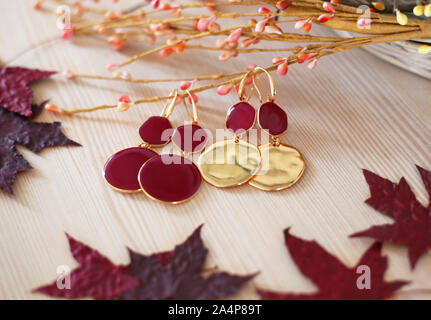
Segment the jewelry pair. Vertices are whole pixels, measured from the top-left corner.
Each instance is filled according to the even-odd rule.
[[[229,108],[226,119],[226,128],[235,135],[233,139],[216,142],[205,150],[201,155],[198,162],[198,166],[204,179],[209,183],[217,187],[223,188],[236,186],[248,183],[252,186],[265,191],[276,191],[289,188],[299,180],[305,170],[305,162],[300,152],[293,147],[280,143],[279,138],[287,132],[288,120],[286,112],[275,103],[276,91],[273,79],[267,71],[259,66],[248,72],[243,78],[239,86],[238,94],[240,102]],[[250,75],[257,70],[264,72],[268,77],[271,91],[267,101],[261,105],[257,113],[254,107],[249,104],[244,91],[246,82]],[[256,146],[240,139],[255,126],[256,119],[261,130],[269,134],[270,142],[262,145]],[[260,97],[260,93],[255,84]]]
[[[198,152],[204,148],[207,141],[207,133],[198,123],[197,108],[191,94],[187,91],[192,105],[193,117],[191,123],[180,126],[174,130],[169,118],[177,103],[178,91],[174,90],[170,95],[174,97],[165,106],[160,116],[153,116],[147,119],[140,127],[139,134],[143,142],[137,147],[132,147],[119,151],[109,158],[104,167],[104,176],[109,185],[114,189],[121,192],[132,193],[142,191],[151,199],[174,204],[181,203],[194,196],[201,186],[202,177],[198,168],[191,160],[187,159],[186,154]],[[182,156],[173,153],[159,154],[152,149],[164,146],[171,142],[182,151]]]

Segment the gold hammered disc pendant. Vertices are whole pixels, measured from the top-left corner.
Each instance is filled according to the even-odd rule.
[[[224,140],[216,143],[212,145],[201,154],[198,162],[198,166],[204,179],[209,183],[217,187],[223,188],[237,186],[245,183],[254,177],[259,170],[261,163],[261,157],[259,149],[255,146],[241,140]]]
[[[258,146],[262,159],[262,163],[261,168],[257,175],[249,182],[250,185],[259,189],[267,191],[279,191],[290,187],[296,183],[301,177],[305,168],[305,162],[302,156],[298,150],[290,146],[282,144],[273,144],[268,144]]]

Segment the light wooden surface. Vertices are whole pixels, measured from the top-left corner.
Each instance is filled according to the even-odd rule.
[[[262,271],[255,281],[233,298],[255,298],[254,287],[291,291],[314,291],[313,283],[303,277],[290,258],[283,243],[282,230],[291,225],[293,234],[306,239],[314,239],[348,265],[353,265],[373,241],[365,239],[349,239],[348,234],[390,221],[363,203],[369,193],[360,168],[367,168],[394,181],[404,175],[421,201],[427,202],[426,194],[414,164],[431,169],[431,111],[429,103],[430,82],[385,63],[361,50],[355,50],[349,53],[323,58],[312,72],[303,65],[292,66],[287,77],[275,76],[279,90],[278,103],[288,111],[290,122],[289,134],[282,139],[302,151],[308,166],[302,180],[290,190],[278,193],[265,193],[247,186],[226,190],[216,189],[206,184],[192,201],[178,206],[168,206],[148,200],[143,194],[127,195],[117,193],[107,187],[101,173],[106,158],[117,150],[139,144],[137,129],[147,117],[160,111],[162,103],[142,105],[124,113],[111,110],[75,117],[58,117],[46,113],[40,117],[40,121],[62,120],[66,135],[84,144],[82,148],[59,148],[46,150],[37,156],[22,147],[18,148],[35,169],[18,175],[14,198],[0,192],[0,299],[37,299],[45,297],[29,293],[31,289],[55,280],[57,265],[77,266],[69,252],[64,231],[97,249],[117,263],[127,263],[126,246],[143,253],[167,250],[184,239],[201,223],[205,223],[203,238],[210,251],[208,265],[240,274]],[[54,18],[47,14],[33,12],[30,0],[0,0],[0,59],[5,63],[51,70],[71,69],[78,72],[108,74],[103,67],[108,63],[120,61],[146,47],[130,48],[121,53],[114,52],[101,42],[84,38],[68,42],[59,40]],[[48,98],[62,106],[89,106],[106,103],[112,104],[120,94],[127,93],[134,98],[165,94],[176,85],[132,85],[95,81],[67,82],[58,76],[34,85],[36,103]],[[245,68],[249,62],[267,66],[276,54],[244,55],[224,63],[216,62],[216,54],[195,52],[162,60],[155,55],[126,69],[139,78],[175,77],[233,71]],[[421,259],[414,272],[410,271],[405,248],[385,244],[384,253],[389,256],[390,267],[386,274],[386,279],[407,279],[413,282],[408,288],[431,288],[431,256],[429,252]],[[200,94],[200,117],[203,125],[212,130],[222,127],[226,111],[237,99],[234,94],[222,97],[212,91]],[[174,114],[172,119],[178,124],[185,118],[183,111]],[[419,298],[431,298],[420,294]]]

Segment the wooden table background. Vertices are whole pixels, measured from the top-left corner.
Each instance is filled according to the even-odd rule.
[[[404,174],[420,201],[428,201],[415,164],[431,169],[431,109],[429,103],[431,82],[390,65],[359,49],[348,53],[325,57],[312,72],[303,65],[292,66],[287,77],[274,76],[280,91],[277,100],[288,112],[290,123],[289,134],[282,139],[302,151],[308,166],[302,180],[292,189],[277,193],[265,193],[246,186],[225,190],[216,189],[204,183],[200,192],[192,201],[178,206],[169,206],[151,201],[142,194],[126,195],[117,193],[107,187],[101,173],[106,158],[117,150],[139,144],[137,129],[148,116],[161,112],[162,103],[141,105],[125,113],[109,110],[81,116],[63,117],[45,113],[37,120],[42,121],[62,120],[65,134],[83,144],[82,148],[64,148],[48,149],[37,155],[21,147],[17,147],[35,169],[19,175],[15,185],[15,197],[0,192],[0,299],[37,299],[46,297],[30,293],[32,288],[55,281],[57,265],[77,266],[68,249],[65,232],[97,249],[116,263],[128,263],[126,246],[143,253],[172,249],[175,244],[182,241],[200,224],[204,222],[203,239],[210,251],[208,265],[241,274],[262,271],[254,281],[232,298],[256,298],[254,287],[298,292],[315,290],[314,285],[299,272],[284,247],[282,230],[290,225],[294,235],[307,239],[314,239],[348,265],[353,266],[373,241],[366,239],[349,239],[348,234],[390,221],[363,203],[370,193],[360,168],[367,168],[396,182]],[[0,58],[3,63],[52,70],[70,69],[77,72],[109,75],[103,66],[110,62],[118,62],[144,49],[145,45],[129,48],[118,54],[101,41],[80,37],[71,42],[60,40],[53,15],[34,11],[30,0],[0,0]],[[101,81],[65,81],[59,75],[34,85],[36,103],[48,98],[60,106],[91,106],[105,103],[112,104],[120,94],[127,93],[134,98],[164,95],[177,84],[136,85]],[[162,59],[155,55],[126,68],[137,78],[179,77],[242,70],[251,62],[266,66],[277,53],[243,55],[224,63],[217,62],[217,53],[194,52]],[[413,282],[408,288],[431,288],[431,252],[422,257],[414,272],[409,271],[406,248],[385,244],[383,253],[389,257],[390,264],[386,279],[407,279]],[[226,111],[237,99],[234,93],[221,98],[214,90],[200,94],[199,108],[202,125],[212,130],[222,127]],[[182,111],[174,114],[172,119],[178,124],[186,116]],[[416,298],[430,298],[430,295],[417,295]]]

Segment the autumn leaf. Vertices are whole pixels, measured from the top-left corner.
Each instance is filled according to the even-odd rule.
[[[326,251],[316,241],[305,241],[290,234],[288,229],[284,230],[285,242],[292,259],[303,274],[311,280],[318,287],[318,291],[313,293],[298,293],[288,292],[284,293],[262,290],[258,290],[258,293],[262,299],[273,300],[348,300],[370,299],[369,300],[389,298],[394,292],[407,283],[404,281],[396,281],[388,282],[384,280],[384,274],[387,268],[387,258],[381,256],[381,244],[377,243],[373,245],[365,252],[356,265],[352,268],[347,267],[335,257]]]
[[[97,251],[74,239],[68,235],[69,244],[72,255],[80,265],[70,273],[70,288],[67,287],[66,277],[60,288],[57,284],[57,281],[49,285],[43,286],[33,290],[53,297],[67,298],[69,299],[91,297],[101,300],[117,299],[119,293],[138,285],[138,281],[130,272],[129,266],[119,266],[115,265]]]
[[[235,293],[255,276],[255,274],[243,276],[230,274],[226,272],[217,272],[205,277],[201,275],[208,251],[204,246],[201,237],[201,226],[193,232],[185,242],[175,247],[168,259],[165,253],[162,259],[160,254],[147,256],[130,251],[131,261],[131,272],[140,280],[140,286],[127,291],[121,295],[124,299],[143,300],[157,300],[161,299],[190,300],[217,299]]]
[[[79,144],[67,138],[61,131],[61,122],[47,123],[39,123],[2,108],[0,108],[0,189],[10,194],[14,194],[12,187],[18,173],[32,168],[29,164],[18,152],[15,147],[16,143],[22,145],[36,153],[47,147],[70,145],[71,146],[79,146]],[[43,103],[41,106],[33,106],[34,113],[39,113],[43,107]]]
[[[23,116],[30,117],[33,115],[32,107],[33,92],[28,85],[30,82],[49,77],[57,72],[43,71],[36,69],[31,69],[19,67],[5,67],[0,69],[0,105],[10,111],[15,112]]]
[[[380,242],[389,242],[407,246],[411,268],[415,267],[420,257],[428,251],[431,247],[431,172],[422,168],[417,166],[429,196],[429,202],[428,207],[423,206],[416,198],[410,187],[403,176],[399,183],[394,183],[367,170],[363,170],[364,175],[370,189],[371,194],[370,198],[366,200],[366,203],[382,214],[386,215],[393,219],[394,223],[377,226],[373,226],[366,230],[351,235],[351,237],[367,237],[372,238]]]
[[[129,299],[133,300],[156,299],[215,299],[237,292],[241,287],[252,279],[255,275],[248,275],[244,276],[234,275],[224,272],[216,272],[204,278],[201,274],[208,251],[204,246],[200,235],[201,225],[185,242],[177,246],[173,251],[157,253],[148,256],[139,254],[129,250],[131,262],[126,266],[116,266],[98,252],[68,236],[72,253],[79,266],[70,273],[70,289],[62,289],[57,287],[57,282],[38,288],[33,291],[56,297],[73,299],[77,298],[92,297],[96,299]]]

